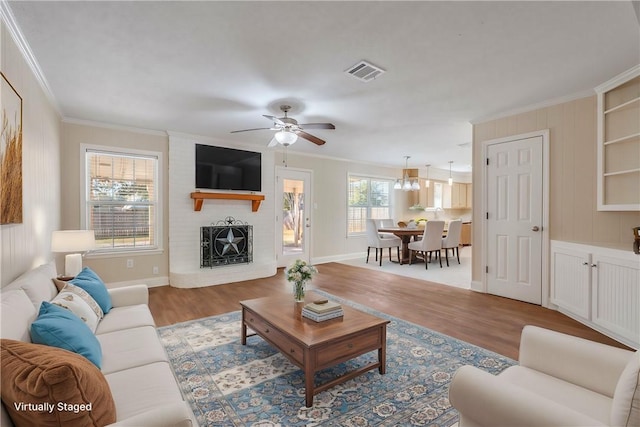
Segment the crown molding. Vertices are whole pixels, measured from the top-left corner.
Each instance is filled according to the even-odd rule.
[[[640,64],[638,64],[633,67],[627,70],[616,76],[604,83],[600,85],[595,88],[596,93],[601,93],[606,92],[640,75]]]
[[[573,101],[595,95],[595,89],[589,89],[583,91],[568,95],[548,100],[522,107],[520,107],[498,113],[485,116],[468,121],[473,125],[504,118],[545,108],[550,107],[564,103]]]
[[[6,0],[0,0],[0,15],[8,30],[27,64],[50,102],[59,115],[62,116],[58,103],[33,53],[15,20],[12,10]]]
[[[121,125],[89,120],[66,117],[62,117],[62,122],[66,124],[70,124],[95,127],[99,128],[110,129],[135,133],[166,137],[168,136],[168,132],[163,130],[157,130],[140,128],[132,126]]]

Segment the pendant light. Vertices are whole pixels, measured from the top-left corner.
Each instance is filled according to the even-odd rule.
[[[451,168],[453,161],[449,161],[450,176],[449,176],[448,180],[448,184],[451,186],[453,183]]]
[[[429,173],[429,169],[431,165],[429,164],[426,165],[427,170],[426,174],[425,187],[428,188],[430,187]]]
[[[415,191],[420,190],[419,180],[417,178],[412,182],[409,176],[408,169],[408,160],[410,156],[405,156],[405,165],[404,174],[401,179],[397,179],[394,185],[394,189],[398,190],[402,189],[404,191]]]

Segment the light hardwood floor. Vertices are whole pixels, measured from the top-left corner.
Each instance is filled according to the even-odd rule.
[[[360,303],[377,310],[496,352],[517,360],[521,329],[527,324],[536,325],[611,345],[626,347],[558,312],[523,302],[377,271],[336,263],[318,264],[319,274],[314,277],[311,287]],[[274,277],[193,289],[181,289],[168,286],[151,288],[149,305],[158,327],[185,321],[240,310],[239,301],[277,294],[291,294],[291,285],[284,279],[283,269],[279,269]]]

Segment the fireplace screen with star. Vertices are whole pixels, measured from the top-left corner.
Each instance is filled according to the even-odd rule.
[[[209,268],[239,264],[248,263],[252,262],[252,226],[228,218],[215,225],[201,227],[201,268]]]

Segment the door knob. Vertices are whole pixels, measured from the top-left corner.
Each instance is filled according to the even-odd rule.
[[[536,232],[540,230],[541,229],[537,226],[533,226],[532,229],[532,231]]]

